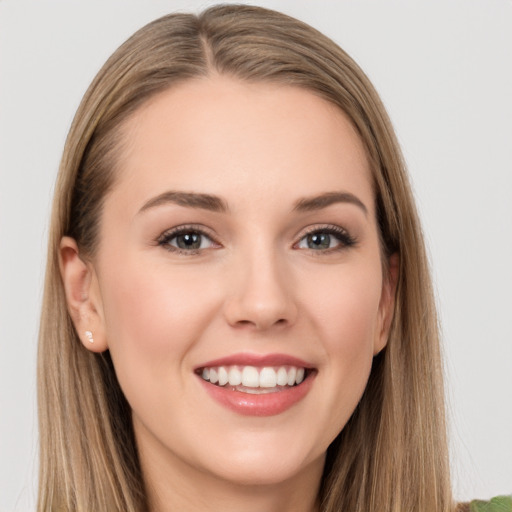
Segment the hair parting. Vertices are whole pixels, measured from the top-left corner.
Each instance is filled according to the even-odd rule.
[[[394,317],[387,347],[375,357],[367,388],[351,419],[329,448],[321,488],[321,511],[382,512],[454,512],[450,488],[437,318],[423,237],[401,152],[389,118],[370,81],[353,60],[332,41],[308,25],[282,14],[261,8],[237,5],[224,5],[208,9],[199,15],[174,14],[158,19],[139,30],[109,58],[88,89],[72,123],[59,170],[52,213],[38,355],[40,458],[38,511],[113,512],[143,512],[149,510],[144,480],[140,467],[129,406],[119,385],[109,353],[95,354],[83,347],[68,312],[59,267],[59,244],[62,236],[73,236],[84,258],[94,258],[100,239],[102,205],[122,168],[123,123],[143,104],[162,91],[184,81],[222,74],[246,81],[275,83],[309,90],[341,109],[359,133],[371,165],[384,263],[393,252],[399,255],[399,274]]]

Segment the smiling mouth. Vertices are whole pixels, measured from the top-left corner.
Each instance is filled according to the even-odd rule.
[[[205,381],[218,387],[222,387],[241,392],[251,394],[266,394],[279,392],[296,387],[309,377],[313,370],[304,367],[287,365],[283,366],[269,366],[259,367],[253,366],[230,365],[228,366],[219,366],[199,368],[196,373]]]

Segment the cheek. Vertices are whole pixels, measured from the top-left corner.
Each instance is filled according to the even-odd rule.
[[[215,311],[216,298],[214,288],[205,288],[203,278],[174,269],[167,265],[155,266],[135,260],[122,262],[104,274],[103,308],[109,348],[115,365],[117,375],[123,389],[129,388],[136,379],[140,388],[149,391],[150,384],[159,379],[163,382],[171,378],[176,378],[181,368],[180,364],[186,356],[191,347],[199,339],[201,332]],[[131,391],[126,389],[125,391],[128,397]]]
[[[325,280],[324,293],[312,295],[311,308],[315,310],[316,326],[323,335],[326,350],[330,353],[344,352],[347,356],[356,357],[360,354],[364,355],[369,347],[372,354],[374,340],[378,330],[379,308],[382,286],[381,276],[380,272],[374,270],[376,266],[349,268]]]
[[[338,412],[331,417],[332,434],[336,435],[342,428],[352,413],[364,392],[371,369],[379,323],[379,307],[381,292],[381,274],[372,267],[358,269],[353,267],[348,273],[340,272],[336,278],[330,280],[328,293],[324,293],[321,300],[311,301],[311,309],[319,342],[322,346],[323,356],[323,378],[330,393],[331,410]]]

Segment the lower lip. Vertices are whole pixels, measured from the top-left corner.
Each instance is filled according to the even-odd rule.
[[[280,414],[289,409],[303,399],[311,389],[314,380],[315,374],[311,373],[301,384],[281,391],[261,394],[252,394],[234,390],[230,388],[218,386],[210,383],[198,376],[204,388],[212,398],[222,405],[241,415],[254,416],[271,416]]]

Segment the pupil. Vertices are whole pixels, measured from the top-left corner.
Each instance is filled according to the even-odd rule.
[[[199,249],[201,244],[201,236],[196,233],[190,233],[186,234],[180,235],[177,238],[177,244],[179,248],[186,249]]]
[[[308,236],[308,247],[312,249],[319,249],[317,248],[325,249],[329,248],[330,244],[330,235],[324,233],[322,234],[314,234]]]

